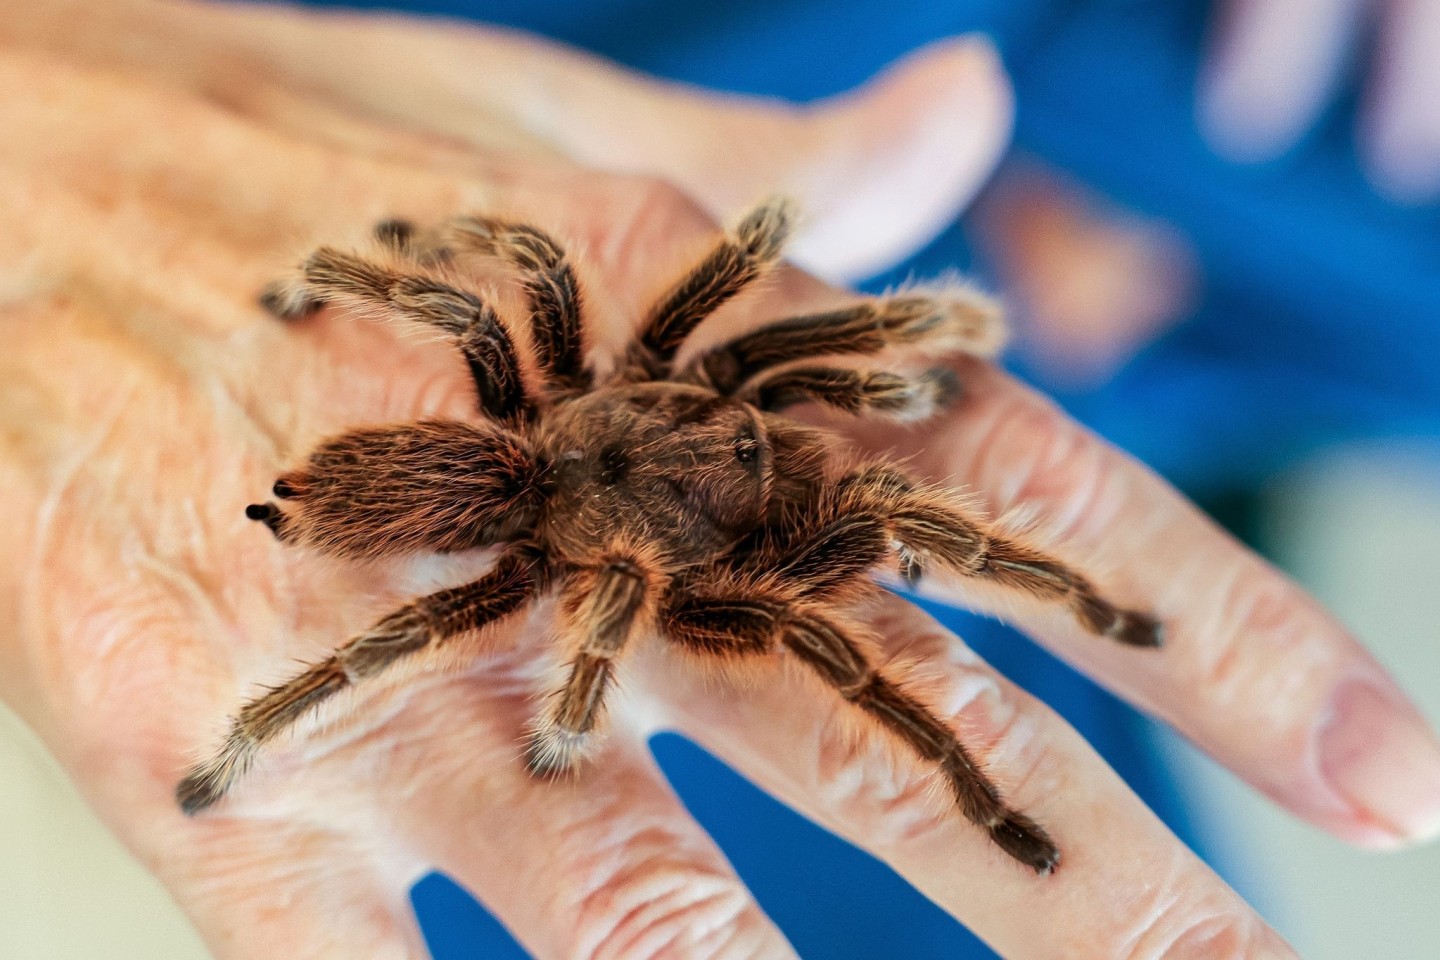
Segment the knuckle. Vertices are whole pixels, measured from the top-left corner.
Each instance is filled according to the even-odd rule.
[[[438,372],[428,372],[407,385],[407,396],[397,398],[396,406],[418,419],[462,419],[471,415],[476,402],[474,388],[464,377],[456,375],[453,371],[436,368]]]
[[[1126,501],[1119,462],[1109,454],[1104,445],[1050,404],[1027,395],[1017,395],[1003,400],[973,448],[970,475],[998,511],[1030,511],[1044,519],[1043,532],[1060,541],[1093,539],[1113,522]]]
[[[744,888],[717,862],[710,864],[703,858],[675,852],[679,846],[672,831],[655,828],[633,833],[621,841],[622,856],[600,875],[578,902],[574,939],[565,954],[578,960],[657,960],[668,957],[703,958],[733,955],[734,941],[742,936],[746,915],[753,912]]]
[[[1247,711],[1266,709],[1288,716],[1311,699],[1305,692],[1317,688],[1317,673],[1328,669],[1331,658],[1316,638],[1322,634],[1311,621],[1310,610],[1297,589],[1255,561],[1239,561],[1222,587],[1216,602],[1205,607],[1215,612],[1209,622],[1197,624],[1198,642],[1177,645],[1195,659],[1190,667],[1199,691],[1209,703],[1223,707],[1246,705]]]
[[[823,809],[828,810],[848,833],[866,836],[867,842],[879,845],[895,844],[924,834],[943,823],[944,794],[937,771],[924,769],[901,743],[851,706],[836,700],[820,730],[816,789]]]
[[[1005,694],[1000,686],[992,681],[992,690],[981,695],[961,712],[955,722],[962,732],[962,740],[972,747],[984,771],[992,778],[1007,806],[1023,811],[1030,811],[1046,798],[1065,792],[1066,766],[1062,754],[1046,734],[1044,708],[1027,696]]]
[[[1102,954],[1120,960],[1197,960],[1222,957],[1243,960],[1254,958],[1284,956],[1277,938],[1256,916],[1238,911],[1232,904],[1219,902],[1218,894],[1210,897],[1181,894],[1168,884],[1150,894],[1145,915],[1129,928],[1120,930],[1116,950]]]
[[[1042,519],[1044,536],[1059,541],[1095,541],[1111,525],[1127,502],[1122,464],[1100,441],[1049,403],[1027,393],[1007,389],[988,391],[992,396],[975,396],[965,429],[954,440],[949,466],[960,465],[958,475],[967,477],[997,515],[1017,512]]]
[[[703,210],[693,198],[677,185],[660,177],[648,175],[625,175],[622,181],[622,189],[628,194],[635,209],[642,214],[662,217],[679,213],[698,219],[706,219]]]

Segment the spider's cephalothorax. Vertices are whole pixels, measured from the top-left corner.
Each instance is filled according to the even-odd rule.
[[[424,235],[395,220],[376,229],[383,251],[371,259],[323,247],[307,259],[298,276],[266,291],[265,302],[281,318],[295,319],[325,304],[369,309],[438,328],[455,342],[474,376],[482,415],[477,422],[435,420],[356,430],[329,440],[274,485],[276,502],[247,508],[282,540],[346,558],[500,547],[494,567],[476,582],[415,599],[311,667],[241,707],[221,748],[183,780],[176,795],[188,813],[218,802],[263,747],[334,695],[459,636],[522,613],[544,594],[557,593],[568,667],[532,732],[528,764],[542,774],[571,768],[595,737],[616,666],[636,640],[652,634],[699,655],[737,659],[790,656],[937,771],[964,814],[1014,858],[1044,873],[1058,863],[1058,849],[1038,824],[1009,807],[949,726],[875,661],[854,609],[887,564],[910,580],[930,572],[968,578],[1067,607],[1089,631],[1138,647],[1159,644],[1159,626],[1150,616],[1112,606],[1076,571],[966,512],[951,493],[921,484],[885,461],[841,458],[834,438],[784,417],[785,407],[811,401],[860,415],[915,420],[935,412],[953,393],[952,378],[939,368],[915,374],[871,367],[882,356],[899,370],[910,360],[997,348],[1000,320],[993,305],[973,292],[903,293],[765,324],[676,368],[677,351],[704,318],[777,264],[791,218],[784,203],[771,202],[750,213],[657,303],[602,384],[587,361],[581,291],[574,270],[553,238],[531,226],[481,217],[460,218]],[[517,271],[531,307],[528,335],[518,343],[491,308],[458,279],[469,256],[499,257]]]

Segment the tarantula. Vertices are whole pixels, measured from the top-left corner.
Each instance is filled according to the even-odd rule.
[[[1100,636],[1143,648],[1161,642],[1154,618],[1107,603],[1078,572],[966,512],[950,492],[923,484],[885,460],[845,458],[833,437],[780,414],[800,402],[816,402],[861,416],[918,420],[940,408],[956,387],[944,370],[913,375],[865,368],[863,359],[986,352],[998,342],[999,311],[979,294],[906,292],[765,324],[676,368],[676,352],[709,314],[776,266],[793,219],[787,204],[773,200],[751,211],[654,305],[624,353],[603,377],[587,361],[586,310],[575,270],[556,241],[534,226],[487,217],[461,217],[426,232],[389,220],[375,230],[384,255],[369,258],[325,247],[310,255],[296,277],[270,287],[262,300],[282,319],[296,319],[326,304],[375,311],[440,330],[464,354],[478,394],[481,422],[433,420],[354,430],[320,444],[304,465],[275,481],[274,501],[246,508],[283,542],[351,558],[499,547],[494,567],[475,582],[416,599],[289,680],[242,705],[219,752],[192,769],[176,789],[180,806],[191,814],[218,802],[264,747],[325,701],[457,636],[521,614],[545,593],[558,592],[568,674],[531,730],[527,764],[540,775],[572,769],[595,739],[620,659],[642,637],[655,633],[695,654],[716,658],[792,657],[942,775],[962,813],[1010,856],[1043,874],[1056,866],[1060,853],[1041,825],[1008,807],[963,742],[903,684],[875,666],[868,640],[845,611],[878,587],[871,575],[888,563],[910,582],[933,569],[1068,606],[1081,625]],[[497,258],[517,273],[531,308],[527,342],[518,342],[490,305],[463,286],[456,263],[465,255]],[[538,375],[521,363],[528,348]]]

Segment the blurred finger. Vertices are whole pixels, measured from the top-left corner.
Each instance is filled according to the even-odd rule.
[[[914,684],[982,762],[1012,806],[1037,819],[1054,837],[1061,850],[1061,863],[1051,876],[1038,876],[1011,860],[981,831],[962,819],[925,769],[864,724],[857,736],[850,707],[831,691],[775,661],[743,685],[703,688],[692,670],[666,670],[661,679],[677,712],[677,728],[789,804],[880,857],[1008,958],[1218,957],[1281,958],[1294,956],[1248,907],[1169,833],[1074,731],[1045,707],[1007,682],[918,610],[892,597],[878,620],[890,656],[920,665],[927,681]]]
[[[1393,0],[1384,7],[1378,50],[1362,129],[1362,144],[1371,175],[1378,187],[1393,198],[1410,203],[1431,200],[1440,192],[1440,56],[1440,3],[1435,0]]]
[[[1245,161],[1269,159],[1287,150],[1309,128],[1335,91],[1366,0],[1224,0],[1212,25],[1210,43],[1202,69],[1198,103],[1201,128],[1217,151],[1232,159]]]

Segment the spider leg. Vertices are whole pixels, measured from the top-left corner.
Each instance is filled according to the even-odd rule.
[[[745,382],[777,366],[799,360],[830,355],[874,355],[893,347],[930,357],[957,352],[992,356],[1003,340],[1003,324],[998,306],[977,292],[960,287],[954,291],[931,296],[919,293],[899,294],[870,300],[841,309],[780,319],[704,354],[686,371],[686,377],[708,385],[726,396],[735,393]]]
[[[325,300],[311,290],[308,284],[298,277],[286,277],[269,282],[261,292],[258,298],[259,305],[277,319],[284,321],[294,321],[313,314],[325,305]]]
[[[432,326],[449,334],[464,355],[477,389],[481,410],[502,422],[526,421],[533,413],[534,403],[524,384],[514,343],[495,311],[474,294],[427,276],[406,273],[358,255],[323,247],[312,253],[302,266],[305,296],[327,303],[343,303],[386,311],[399,318]]]
[[[372,233],[377,242],[399,254],[413,256],[416,252],[414,246],[416,235],[415,225],[409,220],[398,218],[393,218],[379,221],[374,227]]]
[[[573,768],[596,732],[603,712],[604,699],[613,682],[616,661],[649,617],[644,614],[654,606],[655,577],[634,560],[615,558],[597,568],[572,576],[563,588],[561,604],[569,608],[572,631],[581,638],[577,652],[567,668],[567,676],[536,723],[527,751],[527,764],[531,772],[540,776],[554,775]]]
[[[582,294],[578,278],[562,247],[548,234],[532,226],[491,218],[471,216],[454,219],[439,230],[443,243],[501,259],[518,269],[532,308],[531,334],[541,366],[552,383],[560,389],[585,390],[591,380],[583,366],[583,313]]]
[[[754,588],[726,597],[679,597],[664,609],[662,621],[667,636],[692,651],[713,656],[756,656],[783,647],[847,701],[870,716],[922,760],[940,769],[964,817],[987,831],[994,842],[1013,858],[1042,874],[1052,871],[1059,860],[1059,851],[1044,829],[1026,815],[1010,809],[974,758],[946,724],[895,681],[888,678],[870,662],[861,644],[844,627],[825,617]]]
[[[782,247],[791,230],[793,214],[787,202],[771,200],[753,210],[719,240],[703,260],[664,295],[650,311],[638,337],[640,364],[657,377],[665,374],[676,351],[690,333],[715,310],[765,274],[779,261]]]
[[[768,412],[778,412],[803,402],[818,402],[852,414],[879,417],[905,422],[924,420],[949,404],[958,391],[958,381],[948,369],[938,368],[914,377],[886,371],[868,371],[837,367],[803,366],[782,370],[764,377],[739,392],[738,398]]]
[[[328,302],[299,274],[277,279],[266,285],[259,297],[260,305],[279,320],[286,321],[297,320],[316,312]],[[377,223],[372,232],[377,243],[394,254],[419,262],[425,262],[425,257],[415,248],[416,230],[411,221],[400,219],[388,219]]]
[[[990,532],[985,525],[954,505],[944,492],[921,487],[893,467],[877,466],[858,471],[841,482],[839,496],[826,509],[840,515],[867,512],[884,521],[900,548],[903,572],[911,579],[918,578],[928,566],[940,566],[954,573],[1022,592],[1043,600],[1066,604],[1080,623],[1091,632],[1134,647],[1155,647],[1162,644],[1162,625],[1148,614],[1116,607],[1101,596],[1084,576],[1060,561],[1017,540]]]
[[[534,519],[543,500],[542,467],[519,436],[494,427],[453,421],[423,421],[398,425],[360,429],[333,438],[314,449],[304,467],[281,476],[272,490],[288,506],[283,510],[274,503],[250,505],[247,515],[266,524],[283,542],[298,542],[335,556],[374,557],[426,550],[450,552],[492,544],[515,535]]]
[[[533,597],[539,585],[541,561],[531,547],[513,546],[487,575],[468,585],[435,593],[416,600],[381,620],[323,660],[241,707],[221,748],[210,758],[192,768],[176,788],[177,801],[186,814],[193,814],[218,802],[251,765],[261,749],[312,713],[314,709],[340,692],[373,679],[421,651],[437,647],[458,634],[479,629],[521,609]]]

